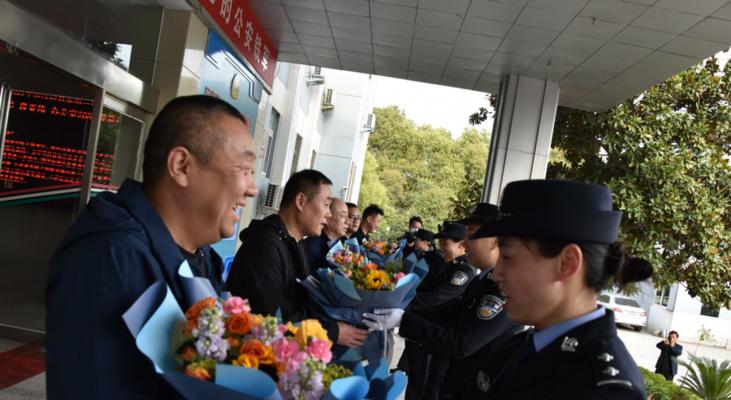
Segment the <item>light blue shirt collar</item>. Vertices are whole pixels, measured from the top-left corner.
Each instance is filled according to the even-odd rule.
[[[560,336],[574,328],[596,319],[603,317],[606,313],[606,309],[600,306],[596,310],[580,316],[573,319],[561,322],[539,331],[534,332],[533,337],[533,341],[536,352],[539,352],[546,347]]]

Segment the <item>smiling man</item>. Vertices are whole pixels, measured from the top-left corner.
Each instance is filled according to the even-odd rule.
[[[284,189],[279,212],[260,220],[255,220],[239,235],[242,243],[236,255],[229,274],[226,285],[232,294],[249,299],[253,312],[273,315],[279,311],[283,320],[296,322],[313,316],[308,307],[307,291],[296,281],[305,279],[310,273],[310,268],[303,244],[303,238],[320,236],[331,215],[330,208],[332,200],[332,182],[321,172],[314,170],[303,170],[291,176]],[[345,346],[360,347],[368,332],[344,323],[328,320],[321,320],[331,340]]]
[[[238,220],[237,209],[245,205],[247,198],[257,195],[253,174],[254,154],[252,140],[243,116],[233,107],[221,100],[207,96],[191,96],[174,99],[163,108],[153,122],[145,146],[143,168],[144,184],[127,179],[116,193],[105,192],[92,199],[67,233],[51,259],[46,301],[47,353],[47,397],[55,399],[104,398],[165,398],[170,397],[150,362],[137,348],[121,316],[149,286],[159,280],[166,283],[181,306],[187,308],[193,301],[185,298],[178,275],[179,266],[186,258],[190,261],[194,275],[208,278],[216,290],[221,291],[222,260],[208,245],[234,234],[234,226]]]

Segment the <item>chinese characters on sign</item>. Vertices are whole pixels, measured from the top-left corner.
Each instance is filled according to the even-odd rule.
[[[0,171],[0,198],[23,195],[40,195],[46,192],[79,188],[83,175],[86,156],[85,138],[89,123],[92,117],[93,101],[89,100],[27,91],[13,90],[11,98],[8,126]],[[100,186],[109,184],[114,154],[98,153],[94,165],[93,183]],[[102,126],[119,124],[119,115],[114,113],[105,113],[102,117]]]
[[[253,11],[246,0],[199,0],[201,5],[215,21],[216,23],[263,80],[270,88],[273,83],[277,53],[268,37],[266,32],[257,19]]]

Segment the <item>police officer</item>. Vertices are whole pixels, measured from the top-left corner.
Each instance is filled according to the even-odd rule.
[[[424,229],[419,229],[413,233],[413,239],[412,246],[406,246],[403,251],[404,258],[408,257],[411,254],[415,254],[418,258],[422,258],[426,252],[431,251],[433,247],[434,233],[428,230]]]
[[[435,236],[439,241],[442,256],[442,260],[431,267],[429,272],[417,290],[417,294],[407,308],[409,313],[427,318],[439,308],[453,306],[459,302],[459,298],[469,283],[477,274],[478,270],[470,264],[466,256],[464,239],[467,233],[466,227],[460,223],[447,221],[441,226],[439,231]],[[428,376],[430,356],[427,349],[419,343],[407,341],[405,347],[399,367],[404,369],[409,375],[409,382],[406,392],[406,399],[417,399],[430,398],[437,393],[427,380]],[[370,314],[364,317],[379,320],[378,315]]]
[[[488,353],[478,373],[478,386],[487,399],[646,399],[645,383],[636,364],[617,335],[613,312],[597,305],[596,293],[612,279],[620,285],[645,279],[652,275],[652,267],[644,260],[628,257],[625,249],[617,240],[621,218],[621,211],[613,211],[611,193],[605,186],[558,180],[529,180],[509,183],[504,190],[498,219],[477,232],[474,237],[499,236],[500,258],[492,274],[505,298],[504,309],[511,320],[534,328]]]
[[[465,384],[471,379],[469,366],[476,364],[471,355],[479,350],[512,336],[523,327],[509,321],[502,311],[503,299],[497,286],[489,277],[499,255],[495,238],[470,238],[465,241],[469,262],[483,270],[466,288],[459,302],[447,306],[437,307],[431,315],[425,316],[409,311],[402,313],[398,310],[377,310],[374,314],[367,314],[365,322],[371,329],[385,329],[398,326],[400,335],[408,340],[421,346],[430,354],[429,367],[422,398],[472,398],[470,390],[476,385]],[[486,203],[480,203],[469,217],[461,221],[466,224],[468,233],[473,233],[481,226],[497,217],[497,207]]]

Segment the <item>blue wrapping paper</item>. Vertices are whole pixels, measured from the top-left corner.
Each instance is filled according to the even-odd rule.
[[[305,280],[300,282],[310,294],[310,299],[314,304],[314,308],[323,317],[362,326],[362,314],[378,308],[405,308],[416,295],[416,291],[421,279],[416,273],[409,273],[398,281],[394,290],[365,290],[357,288],[341,271],[321,267]],[[370,333],[359,350],[359,355],[370,362],[378,361],[384,356],[385,340],[384,332],[376,331]],[[425,262],[421,260],[414,263],[413,269],[427,269]]]
[[[158,281],[148,288],[122,316],[139,349],[153,364],[157,373],[185,399],[212,398],[226,400],[281,400],[281,396],[273,379],[268,375],[260,370],[224,364],[217,364],[215,383],[193,378],[180,371],[181,366],[174,357],[175,351],[183,341],[182,330],[186,323],[185,315],[169,288],[163,281]],[[405,386],[402,381],[402,374],[370,380],[370,375],[360,367],[353,377],[333,381],[333,390],[327,393],[323,398],[355,400],[369,398],[389,400],[394,399],[389,393],[396,392],[401,393]],[[192,304],[206,297],[218,297],[209,281],[203,278],[194,277],[188,263],[184,260],[179,271],[185,290],[186,300]]]

